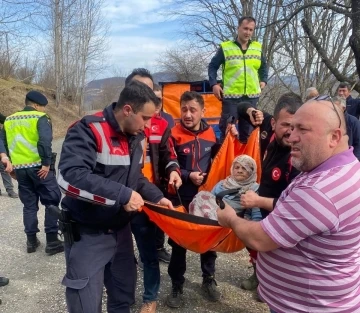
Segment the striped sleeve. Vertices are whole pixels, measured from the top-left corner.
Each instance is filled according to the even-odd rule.
[[[287,194],[285,201],[282,194],[280,201],[278,201],[273,212],[265,219],[261,223],[263,230],[280,246],[286,248],[294,247],[298,243],[310,236],[317,234],[330,234],[338,229],[339,225],[339,220],[338,213],[333,203],[319,190],[312,187],[303,187],[301,188],[295,187]]]
[[[132,190],[124,185],[117,182],[93,173],[96,164],[97,156],[96,142],[92,131],[82,122],[80,122],[69,129],[62,147],[61,155],[59,163],[59,170],[58,183],[62,191],[68,196],[77,198],[80,200],[111,207],[114,209],[114,214],[118,210],[120,206],[126,204],[129,200],[131,196]]]

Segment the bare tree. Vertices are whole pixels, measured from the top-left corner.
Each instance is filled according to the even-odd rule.
[[[32,61],[31,61],[27,58],[25,58],[25,59],[16,70],[15,75],[16,79],[23,82],[27,84],[31,84],[35,78],[36,76],[37,67],[36,64],[37,64],[36,60]]]
[[[55,98],[56,107],[59,107],[61,101],[62,91],[62,43],[63,45],[62,38],[63,12],[63,2],[60,0],[54,0],[53,7],[54,12],[53,13],[54,22],[53,23],[53,35],[55,66],[55,74],[56,100]]]
[[[325,2],[306,0],[251,0],[247,1],[221,0],[216,1],[206,0],[176,0],[178,7],[172,14],[183,21],[184,29],[182,34],[194,45],[203,49],[203,54],[213,55],[220,42],[236,38],[237,32],[237,21],[241,16],[252,15],[257,19],[257,27],[255,31],[255,38],[263,43],[263,50],[270,68],[270,86],[282,84],[285,89],[295,90],[303,94],[307,87],[316,84],[321,91],[331,90],[337,79],[353,81],[355,69],[354,56],[348,43],[350,38],[352,24],[354,28],[353,15],[349,15],[350,11],[349,4],[357,1],[344,0]],[[307,20],[311,31],[318,43],[326,52],[326,56],[322,54],[313,42],[312,38],[303,28],[302,20]],[[340,75],[335,75],[334,67]]]
[[[189,46],[182,46],[179,48],[174,48],[166,50],[163,54],[159,57],[158,62],[159,67],[164,71],[175,75],[177,80],[182,81],[192,81],[201,80],[205,79],[206,75],[206,71],[208,62],[206,58],[202,52]]]

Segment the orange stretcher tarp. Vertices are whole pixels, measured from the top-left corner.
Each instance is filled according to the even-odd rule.
[[[163,110],[171,115],[175,119],[180,119],[180,105],[179,101],[182,94],[186,91],[190,91],[191,87],[189,83],[171,83],[163,85]],[[205,105],[205,110],[204,117],[209,124],[218,124],[221,113],[221,102],[211,93],[207,94],[201,94],[204,99]]]
[[[213,220],[188,214],[183,206],[177,207],[173,210],[151,203],[147,202],[143,209],[152,221],[156,224],[173,240],[181,246],[189,250],[199,253],[203,253],[210,250],[226,253],[238,252],[246,246],[237,238],[231,229],[221,227],[218,222]],[[204,190],[211,191],[215,184],[230,174],[230,168],[234,157],[240,154],[248,154],[254,158],[258,166],[258,181],[260,177],[259,129],[255,129],[251,135],[247,144],[243,145],[229,134],[226,136],[225,140],[218,153],[214,159],[205,184],[199,189]]]

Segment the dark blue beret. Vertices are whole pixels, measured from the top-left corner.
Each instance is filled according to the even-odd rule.
[[[33,90],[33,91],[28,92],[26,95],[26,99],[35,103],[41,106],[46,106],[48,103],[48,101],[46,97],[41,93]]]

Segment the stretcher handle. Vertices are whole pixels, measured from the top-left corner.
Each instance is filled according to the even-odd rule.
[[[179,188],[175,186],[174,187],[175,191],[178,198],[179,202],[181,206],[183,205],[182,202],[179,192]]]

